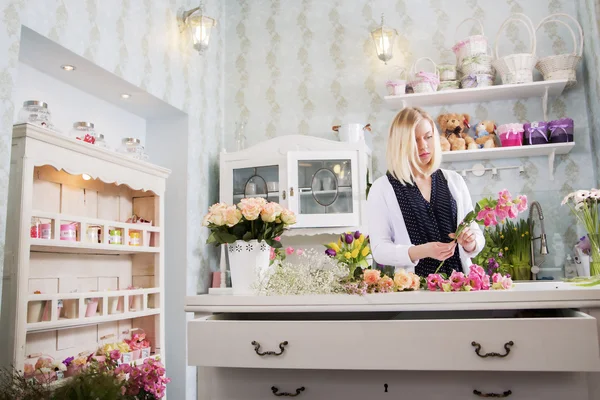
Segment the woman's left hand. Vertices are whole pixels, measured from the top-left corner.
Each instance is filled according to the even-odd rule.
[[[475,234],[471,231],[469,227],[466,227],[461,233],[456,240],[459,245],[463,247],[464,250],[468,253],[473,252],[476,248],[476,241]],[[453,234],[448,235],[454,239],[455,235]]]

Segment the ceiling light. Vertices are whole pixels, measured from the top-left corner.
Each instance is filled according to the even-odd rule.
[[[83,174],[81,175],[84,181],[85,179],[86,181],[91,179],[91,176],[87,174]]]
[[[62,64],[61,68],[66,71],[73,71],[77,68],[75,66],[67,64],[63,65]]]
[[[124,93],[120,95],[122,99],[128,99],[132,96],[130,94]]]

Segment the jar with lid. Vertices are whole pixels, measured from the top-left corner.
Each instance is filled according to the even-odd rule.
[[[144,148],[141,144],[141,140],[132,137],[122,138],[121,152],[126,155],[133,158],[143,160],[147,160],[148,156],[144,153]]]
[[[42,101],[34,100],[28,100],[23,103],[23,106],[20,111],[18,119],[20,123],[28,123],[43,127],[52,129],[53,127],[51,120],[51,114],[48,108],[48,104]]]
[[[71,129],[70,136],[75,139],[78,139],[89,143],[94,144],[98,136],[98,134],[95,129],[94,124],[90,122],[78,121],[73,124],[73,128]]]
[[[106,149],[110,149],[106,142],[103,134],[98,134],[97,136],[94,144],[99,147]]]

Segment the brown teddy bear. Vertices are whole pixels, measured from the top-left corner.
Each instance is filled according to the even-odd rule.
[[[466,150],[464,149],[473,150],[478,148],[473,138],[468,135],[470,117],[469,114],[463,114],[450,113],[439,115],[437,120],[440,130],[441,147],[443,151]]]
[[[475,126],[475,142],[478,146],[478,148],[492,148],[496,147],[496,126],[494,121],[488,120],[484,120]]]

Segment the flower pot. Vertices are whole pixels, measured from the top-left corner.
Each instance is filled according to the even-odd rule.
[[[600,235],[596,234],[591,234],[587,236],[589,236],[591,248],[590,249],[590,267],[589,272],[590,276],[595,276],[600,275]]]
[[[233,295],[252,295],[256,293],[256,285],[261,279],[265,278],[269,268],[269,261],[270,247],[267,243],[263,241],[259,243],[256,239],[248,242],[240,240],[227,245],[230,266]]]
[[[526,280],[531,280],[531,266],[527,263],[519,263],[521,264],[517,264],[513,265],[513,274],[511,277],[515,280],[519,281]]]

